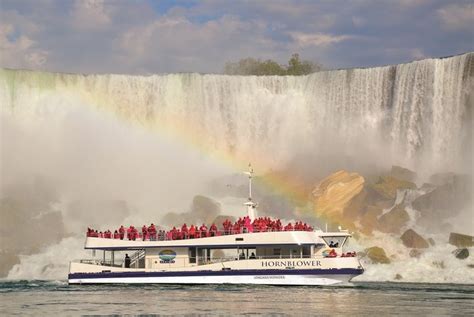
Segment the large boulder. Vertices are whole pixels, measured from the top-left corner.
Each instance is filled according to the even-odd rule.
[[[409,248],[413,248],[417,249],[424,248],[428,248],[429,246],[428,242],[422,237],[412,229],[407,229],[400,238],[405,246]]]
[[[161,219],[160,223],[166,226],[173,227],[173,226],[177,227],[182,225],[183,223],[187,223],[188,225],[195,222],[196,219],[192,217],[189,213],[183,213],[167,212]]]
[[[378,217],[383,213],[383,209],[380,207],[371,205],[367,207],[366,211],[360,218],[359,222],[362,227],[361,232],[367,235],[370,235],[374,229],[377,229],[379,225]]]
[[[191,206],[190,211],[185,213],[178,213],[170,212],[164,215],[161,221],[164,224],[168,226],[181,226],[184,222],[188,225],[193,224],[198,224],[204,223],[209,225],[214,221],[220,212],[221,207],[219,203],[210,198],[200,195],[196,195],[193,199]]]
[[[260,216],[266,215],[274,217],[283,218],[287,217],[292,210],[295,210],[296,206],[291,199],[289,199],[280,195],[274,194],[269,195],[264,195],[258,199],[259,205],[258,211]]]
[[[368,248],[365,251],[366,255],[373,263],[388,264],[390,263],[390,259],[387,257],[384,249],[376,246]]]
[[[407,189],[417,189],[416,185],[412,182],[404,180],[401,180],[392,176],[381,176],[376,184],[372,185],[372,189],[379,195],[384,199],[389,200],[395,200],[398,190]]]
[[[348,207],[353,199],[360,194],[364,186],[364,178],[360,175],[356,173],[352,173],[342,170],[328,176],[319,183],[312,193],[314,198],[314,210],[318,216],[326,216],[339,218],[344,214],[344,210]]]
[[[466,248],[461,248],[453,251],[453,255],[454,254],[456,258],[463,260],[469,257],[469,250]]]
[[[449,243],[459,248],[467,247],[471,247],[474,246],[474,236],[473,236],[462,234],[451,232],[449,238]]]
[[[379,224],[377,229],[382,232],[389,233],[399,233],[403,227],[407,224],[410,219],[409,215],[402,204],[397,205],[388,212],[380,216],[378,220]]]
[[[416,173],[408,169],[398,166],[394,165],[391,169],[390,176],[391,176],[398,179],[410,182],[414,182],[416,178]]]
[[[428,218],[441,220],[452,217],[460,212],[464,208],[471,205],[472,199],[472,178],[467,175],[461,175],[450,173],[446,173],[442,174],[436,174],[431,177],[430,181],[437,187],[414,200],[412,204],[413,207],[421,212],[422,216],[428,217]]]
[[[201,195],[196,195],[193,199],[190,212],[192,214],[198,219],[196,220],[201,220],[207,223],[211,222],[220,213],[221,207],[219,203],[212,199]]]

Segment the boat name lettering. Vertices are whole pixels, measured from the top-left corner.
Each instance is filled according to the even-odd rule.
[[[276,260],[274,261],[263,261],[262,263],[262,267],[293,267],[312,266],[321,266],[321,262],[318,260]]]

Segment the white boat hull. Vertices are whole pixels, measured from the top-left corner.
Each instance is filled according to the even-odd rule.
[[[85,277],[70,275],[69,280],[69,284],[244,284],[267,285],[324,285],[347,284],[352,277],[359,275],[362,271],[360,273],[344,274],[289,274],[274,272],[268,275],[264,272],[256,274],[240,274],[237,272],[232,272],[235,274],[214,275],[216,274],[209,275],[203,272],[202,275],[184,276],[113,276],[107,277],[107,274],[97,274],[97,277],[91,276],[85,276]]]

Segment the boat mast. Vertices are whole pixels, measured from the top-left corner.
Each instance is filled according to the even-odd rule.
[[[248,166],[249,168],[248,172],[244,172],[244,174],[248,175],[249,183],[249,196],[248,201],[243,204],[247,206],[247,213],[251,221],[253,221],[256,217],[256,208],[258,204],[252,201],[252,179],[254,171],[251,165],[251,163],[250,162]]]

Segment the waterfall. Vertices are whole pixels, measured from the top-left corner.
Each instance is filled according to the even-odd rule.
[[[452,171],[472,174],[474,78],[474,52],[442,59],[430,59],[399,65],[372,68],[325,71],[305,76],[234,76],[203,74],[174,74],[145,76],[64,74],[21,70],[0,69],[0,198],[8,197],[6,185],[20,183],[36,174],[49,176],[28,187],[14,187],[13,193],[26,203],[26,216],[40,218],[52,211],[61,211],[67,232],[79,233],[92,222],[107,219],[108,225],[147,223],[170,211],[184,211],[195,194],[202,193],[203,178],[225,175],[212,169],[220,162],[206,157],[233,159],[244,169],[250,160],[257,172],[281,168],[310,174],[316,169],[322,177],[340,168],[361,172],[369,172],[396,164],[413,169],[423,178],[437,172]],[[24,249],[25,257],[10,273],[10,278],[38,278],[46,268],[49,278],[63,278],[66,269],[63,262],[51,267],[52,258],[72,256],[68,250],[82,243],[78,235],[32,255],[33,249]],[[435,268],[427,275],[423,265],[408,265],[402,260],[389,268],[372,266],[365,276],[369,279],[391,279],[400,271],[409,281],[463,281],[467,269],[454,258],[446,260],[446,265],[456,269],[442,273]],[[440,236],[441,245],[429,251],[423,259],[427,266],[449,252],[445,236]],[[398,237],[383,235],[396,254],[400,245]],[[13,216],[16,210],[4,208],[5,215]],[[18,254],[23,241],[11,247]],[[43,182],[51,186],[52,190],[42,190]],[[78,207],[99,205],[96,209]]]
[[[321,159],[329,159],[337,164],[360,161],[368,166],[380,164],[381,156],[386,164],[398,164],[427,172],[462,169],[471,164],[472,148],[473,52],[463,55],[441,59],[430,59],[399,65],[373,68],[326,71],[299,77],[257,76],[233,76],[202,74],[175,74],[146,76],[61,74],[15,70],[1,70],[0,75],[0,98],[2,113],[18,118],[41,119],[66,113],[69,105],[79,98],[99,109],[110,112],[127,121],[175,132],[210,152],[216,152],[259,161],[271,167],[279,167],[291,161],[295,155],[316,154]]]

